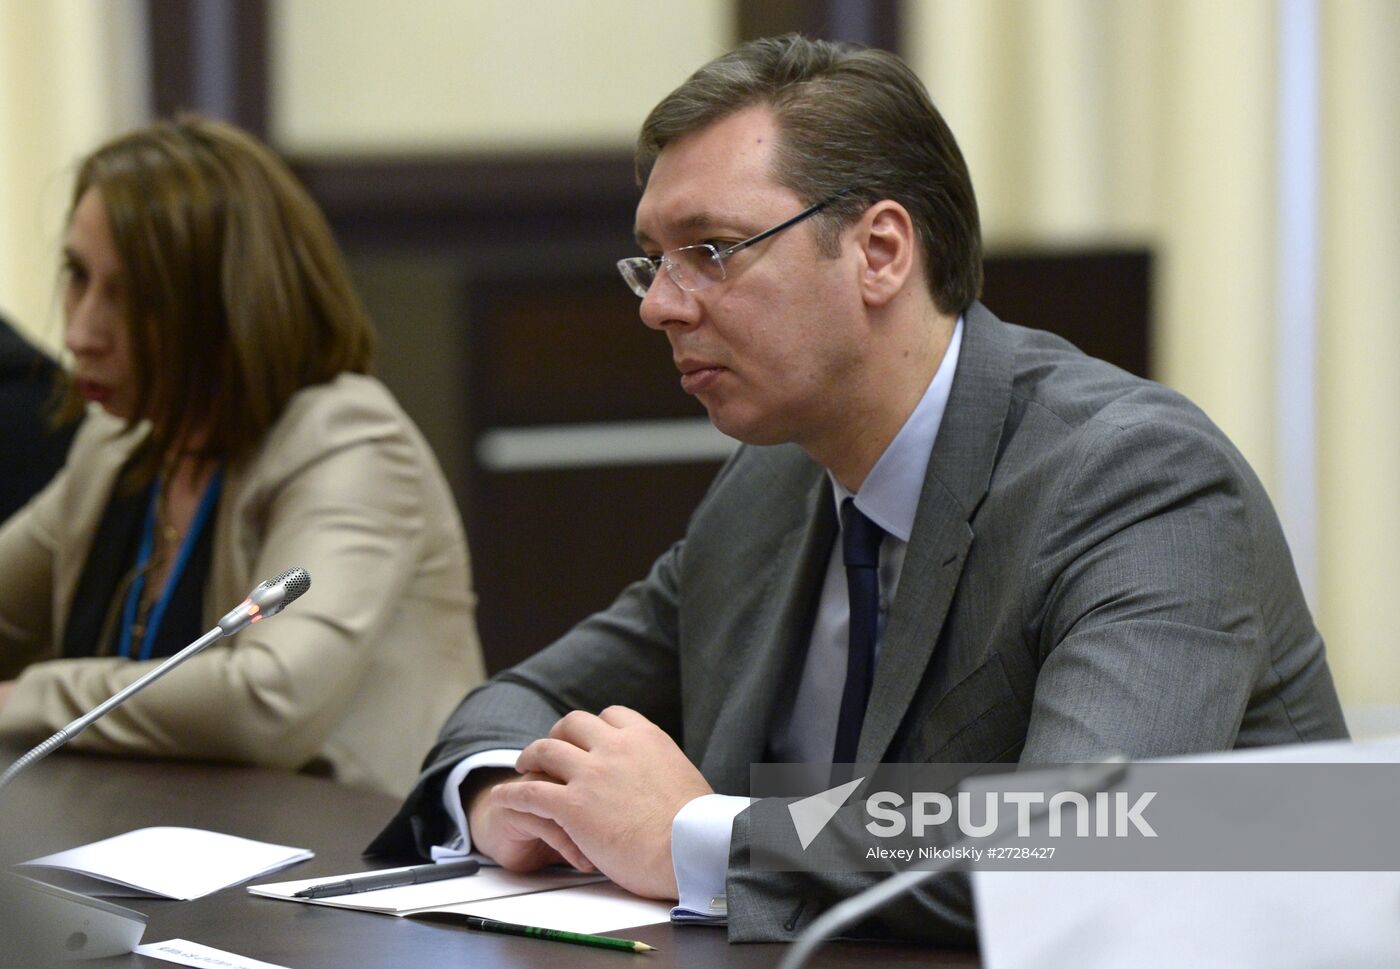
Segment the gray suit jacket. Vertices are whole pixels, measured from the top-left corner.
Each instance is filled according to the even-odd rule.
[[[1174,392],[1085,356],[1056,336],[1002,323],[978,303],[969,310],[951,395],[928,468],[860,739],[858,760],[895,762],[1073,762],[1116,752],[1139,757],[1339,737],[1346,732],[1319,636],[1308,613],[1278,521],[1263,488],[1238,452],[1198,409]],[[442,837],[441,773],[465,755],[489,748],[524,746],[568,710],[630,705],[669,730],[718,793],[746,794],[750,762],[762,761],[769,732],[798,679],[821,580],[837,527],[827,475],[795,446],[743,447],[722,470],[680,541],[606,611],[589,618],[553,645],[470,695],[448,721],[413,796],[371,849],[399,850]],[[731,941],[782,940],[874,876],[777,874],[749,868],[747,813],[734,826],[727,890]],[[973,930],[966,880],[951,878],[881,913],[869,930],[948,943],[971,941]]]

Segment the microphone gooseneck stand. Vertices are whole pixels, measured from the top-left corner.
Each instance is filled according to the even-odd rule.
[[[91,710],[69,723],[18,759],[0,775],[1,791],[14,777],[68,742],[97,720],[170,671],[223,637],[234,634],[252,623],[275,615],[309,589],[311,579],[305,569],[294,568],[262,583],[253,590],[245,600],[219,620],[218,624],[189,645]]]

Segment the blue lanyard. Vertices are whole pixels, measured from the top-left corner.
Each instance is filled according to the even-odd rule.
[[[180,578],[198,540],[200,533],[217,503],[222,483],[222,468],[218,468],[211,477],[159,598],[151,609],[140,646],[139,660],[150,660],[159,627]],[[133,653],[132,628],[135,622],[146,580],[145,573],[153,553],[156,512],[159,495],[159,485],[153,488],[144,524],[136,565],[136,577],[128,593],[123,611],[119,654],[128,657]]]

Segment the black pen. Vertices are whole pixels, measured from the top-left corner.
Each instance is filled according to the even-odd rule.
[[[417,866],[407,869],[368,874],[339,881],[314,885],[293,893],[294,898],[317,899],[413,885],[476,874],[479,868],[478,862],[470,859],[458,862]]]

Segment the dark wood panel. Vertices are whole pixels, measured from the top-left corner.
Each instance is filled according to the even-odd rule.
[[[984,302],[1003,320],[1059,333],[1091,356],[1099,357],[1140,376],[1151,376],[1150,344],[1152,271],[1151,253],[1143,249],[1102,249],[1062,250],[1058,251],[1032,250],[994,253],[985,260]]]
[[[181,111],[195,111],[233,122],[260,137],[266,138],[268,115],[268,0],[146,0],[152,106],[157,117],[169,117]]]
[[[474,429],[563,423],[705,417],[703,406],[682,391],[666,337],[640,323],[637,300],[612,269],[601,267],[591,274],[567,276],[559,274],[510,278],[496,277],[474,280],[469,297],[470,381]]]
[[[474,481],[475,500],[469,528],[476,564],[476,585],[480,599],[478,619],[491,673],[524,659],[566,632],[581,619],[609,605],[628,583],[643,578],[656,558],[682,536],[691,511],[698,504],[719,466],[718,461],[689,464],[549,470],[502,473],[479,471]]]
[[[895,52],[900,52],[902,36],[901,1],[897,0],[736,0],[736,10],[739,41],[797,32],[813,38],[854,42]]]
[[[638,197],[631,154],[625,151],[540,153],[481,157],[440,157],[331,159],[293,158],[292,166],[332,222],[343,245],[349,248],[386,245],[414,248],[460,245],[476,251],[503,246],[517,246],[524,265],[536,265],[529,249],[536,243],[570,239],[589,248],[600,266],[634,252],[632,221]]]

